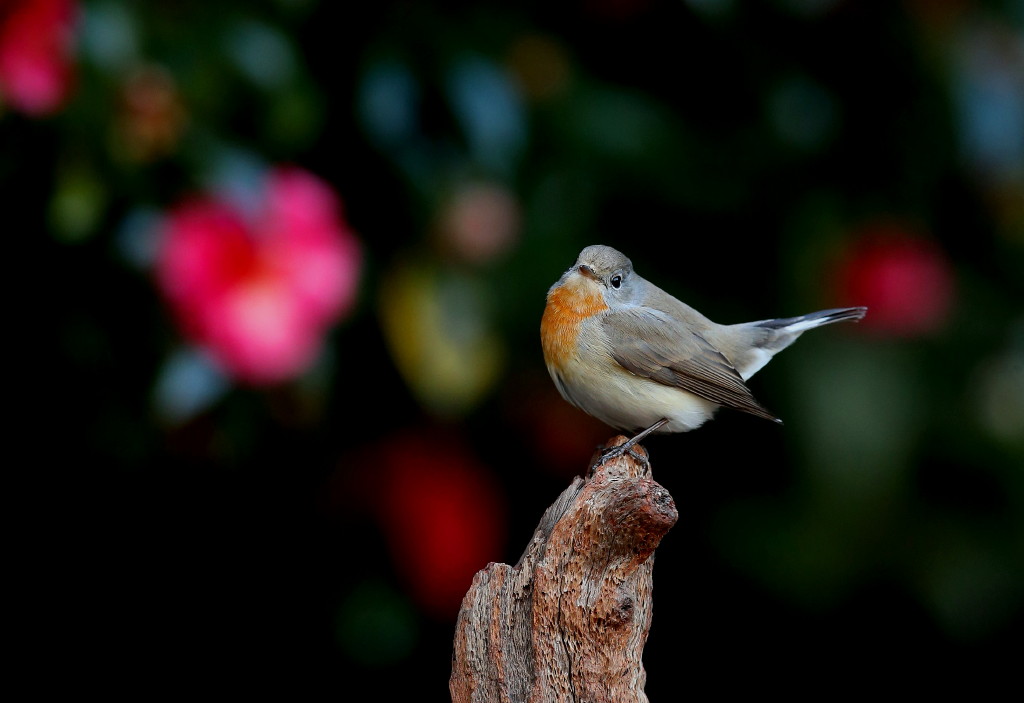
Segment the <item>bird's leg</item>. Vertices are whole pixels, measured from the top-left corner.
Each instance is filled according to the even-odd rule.
[[[633,447],[650,434],[660,428],[668,422],[668,418],[662,418],[649,427],[638,433],[621,445],[604,450],[599,457],[595,465],[596,466],[601,464],[612,458],[616,458],[628,452],[635,459],[645,465],[647,465],[647,459],[634,452]]]

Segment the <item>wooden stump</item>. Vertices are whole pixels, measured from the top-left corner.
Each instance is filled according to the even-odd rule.
[[[641,657],[652,619],[652,574],[655,548],[679,516],[671,495],[652,479],[649,466],[627,454],[596,467],[585,480],[578,476],[544,514],[527,548],[515,567],[493,562],[477,574],[461,606],[456,627],[450,688],[453,703],[542,703],[559,701],[624,703],[648,701],[644,690],[646,676]],[[619,445],[627,439],[619,435],[609,445]]]

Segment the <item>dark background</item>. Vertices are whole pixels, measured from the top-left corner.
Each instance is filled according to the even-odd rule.
[[[681,516],[656,553],[654,620],[644,657],[652,701],[695,693],[824,696],[851,689],[941,691],[954,682],[1008,680],[1020,646],[1024,577],[1024,61],[1019,2],[821,0],[605,0],[538,3],[120,2],[81,2],[73,92],[53,115],[0,112],[0,182],[15,233],[35,244],[28,307],[43,328],[30,381],[44,438],[34,442],[41,459],[17,468],[42,478],[43,498],[23,545],[41,569],[40,652],[73,684],[102,691],[274,692],[293,700],[349,698],[364,685],[382,700],[446,700],[454,617],[473,572],[492,560],[515,564],[542,513],[611,433],[563,403],[546,377],[537,334],[546,291],[586,244],[605,243],[625,251],[641,274],[721,323],[793,315],[843,304],[872,304],[866,322],[815,330],[750,381],[756,396],[785,419],[783,427],[727,411],[696,432],[649,439],[654,475],[674,496]],[[363,248],[358,301],[330,334],[318,368],[292,382],[256,387],[230,382],[186,417],[170,416],[155,391],[173,351],[189,343],[167,312],[149,270],[130,255],[132,215],[164,212],[185,194],[203,189],[215,155],[213,143],[269,163],[295,163],[331,183]],[[187,118],[165,149],[132,158],[118,152],[119,90],[138,64],[165,69]],[[500,252],[481,260],[464,254],[439,225],[456,192],[484,182],[515,205]],[[394,314],[428,346],[468,328],[483,331],[492,346],[460,349],[455,371],[411,372],[396,361],[396,336],[382,320]],[[403,285],[448,311],[433,329],[415,327],[382,292]],[[284,54],[253,47],[248,65],[224,46],[253,23],[274,37]],[[468,392],[454,386],[490,364],[495,370]],[[430,275],[402,279],[411,266]]]

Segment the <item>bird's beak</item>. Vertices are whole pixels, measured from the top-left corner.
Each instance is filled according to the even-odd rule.
[[[588,266],[584,264],[580,264],[577,269],[580,274],[586,277],[596,281],[599,279],[593,269]]]

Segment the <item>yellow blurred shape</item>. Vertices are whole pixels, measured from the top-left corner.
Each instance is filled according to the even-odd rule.
[[[504,353],[500,339],[492,330],[488,313],[486,290],[478,281],[461,274],[421,262],[401,264],[385,277],[380,295],[380,316],[384,333],[397,368],[421,404],[431,413],[445,417],[460,416],[476,405],[493,386],[503,365]]]
[[[107,191],[102,180],[87,164],[64,165],[59,168],[51,200],[48,207],[48,219],[54,235],[66,243],[83,241],[91,235],[104,212],[107,202]]]
[[[524,94],[531,100],[539,100],[552,97],[564,91],[568,85],[571,77],[571,69],[566,50],[554,39],[537,34],[526,34],[515,41],[510,48],[507,57],[507,64]]]

